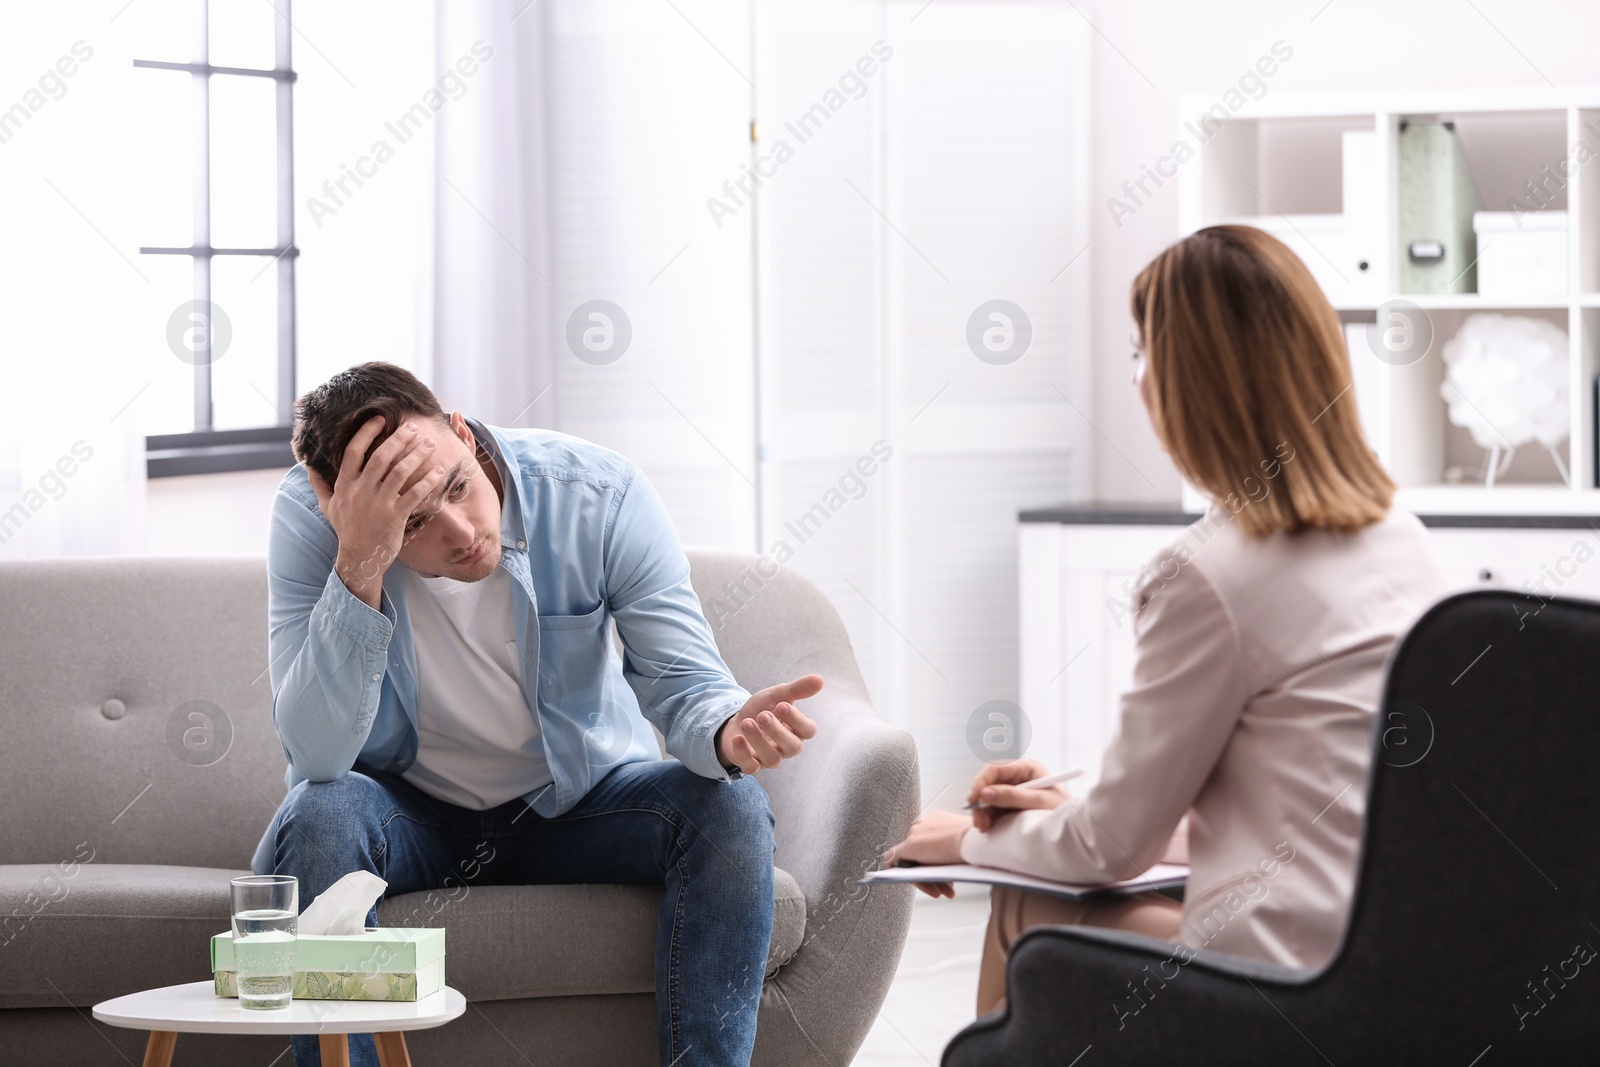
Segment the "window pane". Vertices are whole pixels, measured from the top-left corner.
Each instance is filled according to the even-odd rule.
[[[140,364],[138,379],[149,383],[128,408],[126,417],[134,420],[140,432],[147,434],[185,433],[194,429],[193,407],[194,387],[193,357],[184,358],[174,351],[172,334],[174,315],[177,319],[177,343],[184,344],[188,307],[194,292],[194,259],[178,255],[146,256],[138,257],[139,270],[151,280],[149,299],[140,301],[138,319],[133,323],[133,349]]]
[[[133,112],[139,116],[140,135],[136,140],[137,163],[128,176],[130,200],[139,222],[135,230],[139,246],[188,247],[193,241],[193,212],[199,105],[197,79],[188,73],[155,69],[132,70],[128,84],[138,103]]]
[[[210,61],[213,65],[268,69],[274,66],[274,33],[275,5],[257,0],[212,0],[209,19]]]
[[[216,429],[231,429],[266,426],[281,422],[276,406],[277,372],[277,269],[270,257],[223,256],[213,258],[212,283],[214,321],[225,314],[232,331],[229,345],[213,363],[212,391]]]
[[[212,77],[211,96],[211,243],[217,247],[272,247],[276,241],[275,174],[276,142],[275,84],[271,79],[218,75]]]
[[[200,26],[206,0],[137,0],[118,13],[115,27],[128,35],[132,58],[183,63],[193,62],[198,59]]]

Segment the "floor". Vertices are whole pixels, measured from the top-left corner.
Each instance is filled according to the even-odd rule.
[[[907,943],[897,974],[879,1017],[853,1063],[855,1067],[935,1067],[948,1040],[975,1018],[975,1000],[980,953],[989,913],[988,886],[959,886],[957,898],[936,900],[918,893]]]

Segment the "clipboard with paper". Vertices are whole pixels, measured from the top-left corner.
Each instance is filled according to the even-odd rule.
[[[857,884],[894,884],[924,882],[968,882],[1007,886],[1070,900],[1080,901],[1105,896],[1117,896],[1179,887],[1186,884],[1189,870],[1186,864],[1158,863],[1134,878],[1108,884],[1093,885],[1057,882],[997,868],[968,864],[896,866],[868,872]]]

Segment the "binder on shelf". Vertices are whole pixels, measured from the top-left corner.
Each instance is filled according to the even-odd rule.
[[[1476,293],[1477,238],[1473,226],[1473,215],[1481,206],[1454,123],[1414,119],[1401,122],[1398,139],[1398,261],[1401,293]]]

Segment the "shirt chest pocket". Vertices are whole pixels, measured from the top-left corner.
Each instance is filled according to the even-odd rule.
[[[575,699],[593,699],[599,696],[608,659],[609,645],[608,614],[607,605],[603,602],[590,611],[580,615],[542,615],[538,617],[539,643],[538,691],[541,701],[547,704],[565,703]]]

